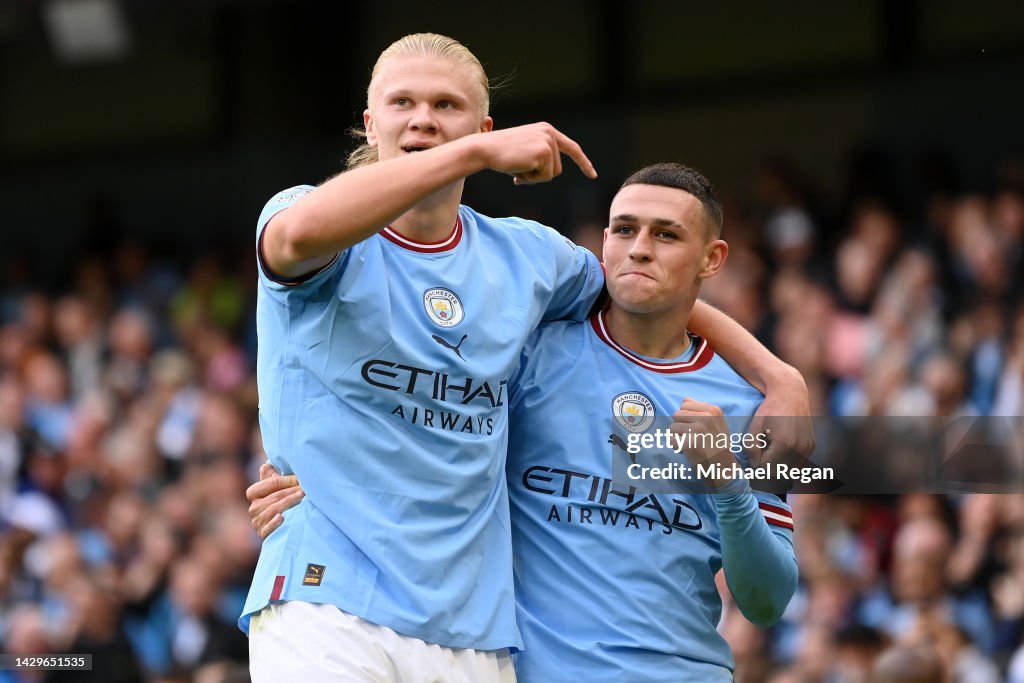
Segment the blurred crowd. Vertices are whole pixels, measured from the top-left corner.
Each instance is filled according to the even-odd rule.
[[[840,416],[1022,416],[1024,410],[1024,172],[1013,164],[997,170],[995,188],[987,193],[965,193],[932,163],[926,165],[919,191],[908,199],[884,184],[885,165],[866,155],[852,173],[843,199],[830,207],[794,167],[780,160],[765,163],[758,181],[759,206],[753,211],[738,206],[726,211],[725,236],[732,250],[725,271],[705,283],[702,295],[736,317],[804,375],[810,390],[813,414]],[[731,607],[721,627],[736,653],[738,683],[846,683],[900,681],[976,683],[1024,683],[1024,470],[1016,464],[1012,494],[906,495],[882,497],[792,496],[801,587],[780,624],[769,632],[756,631]],[[1020,417],[1012,422],[1022,437]]]
[[[32,288],[30,275],[5,285],[0,302],[0,628],[4,653],[92,653],[92,674],[1,672],[0,680],[183,681],[247,681],[247,639],[235,626],[258,555],[259,541],[252,530],[243,492],[264,459],[256,424],[253,316],[255,276],[248,259],[204,255],[185,267],[165,261],[136,244],[122,243],[109,254],[84,255],[78,262],[71,282],[53,295]]]
[[[235,253],[173,258],[128,240],[77,256],[67,281],[47,289],[16,259],[4,266],[0,303],[0,639],[4,653],[92,653],[93,672],[0,672],[4,681],[247,681],[247,641],[235,625],[259,551],[243,492],[265,459],[258,430],[254,364],[255,259],[244,243]],[[1008,165],[991,191],[972,194],[942,182],[924,182],[907,200],[877,182],[877,169],[868,163],[841,197],[828,201],[787,162],[766,162],[752,203],[727,200],[725,236],[731,246],[729,264],[705,286],[703,296],[735,317],[806,377],[815,415],[1022,415],[1024,391],[1024,174]],[[1024,495],[912,494],[885,497],[791,495],[802,584],[781,623],[764,632],[749,625],[727,599],[721,628],[735,650],[739,683],[855,683],[871,681],[1024,682]],[[599,252],[599,231],[580,229],[572,237]]]

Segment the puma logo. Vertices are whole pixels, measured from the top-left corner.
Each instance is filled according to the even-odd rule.
[[[306,586],[317,586],[321,585],[326,567],[322,565],[311,564],[307,564],[306,571],[302,584]]]
[[[453,346],[443,338],[435,334],[436,335],[432,335],[433,340],[445,347],[455,352],[456,355],[461,359],[465,360],[461,353],[460,348],[462,344],[468,336],[468,334],[462,336],[462,337],[457,345]]]
[[[638,464],[635,454],[629,452],[626,442],[621,437],[614,433],[609,435],[608,443],[610,443],[624,451],[628,454],[633,464]]]

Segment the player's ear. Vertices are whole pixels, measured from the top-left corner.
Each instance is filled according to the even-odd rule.
[[[489,132],[493,130],[494,123],[492,117],[488,116],[485,116],[481,123],[480,132]]]
[[[366,143],[372,147],[377,147],[377,141],[374,129],[374,124],[372,116],[369,109],[363,111],[364,128],[366,132]]]
[[[726,262],[729,250],[728,245],[724,240],[718,239],[709,241],[705,246],[704,261],[703,266],[698,275],[699,278],[704,279],[708,278],[719,272]]]

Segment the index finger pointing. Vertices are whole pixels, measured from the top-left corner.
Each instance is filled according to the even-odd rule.
[[[596,170],[592,163],[583,151],[580,145],[570,138],[559,131],[555,131],[557,144],[559,151],[570,157],[579,167],[588,178],[594,179],[598,176]]]

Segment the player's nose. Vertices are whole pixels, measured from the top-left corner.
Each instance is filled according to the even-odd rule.
[[[653,240],[646,230],[640,230],[636,236],[631,242],[629,254],[630,258],[634,260],[650,260],[653,255]]]
[[[424,102],[419,104],[413,111],[409,121],[409,127],[414,130],[434,132],[437,128],[437,123],[433,108],[429,104]]]

